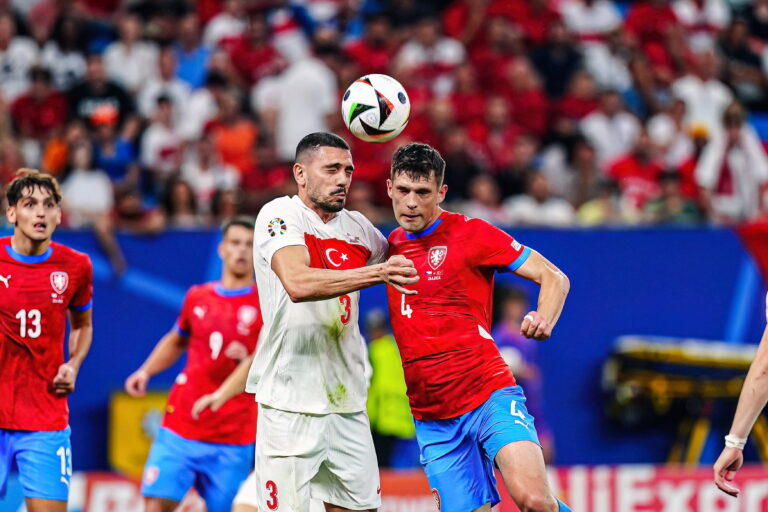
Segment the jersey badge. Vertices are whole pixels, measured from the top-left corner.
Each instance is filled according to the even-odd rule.
[[[0,275],[0,282],[2,282],[7,290],[9,287],[9,280],[11,279],[12,275],[9,274],[8,276],[4,276]]]
[[[268,232],[272,238],[278,234],[282,235],[286,233],[287,229],[286,223],[283,219],[279,218],[273,218],[269,223],[267,227]]]
[[[202,306],[195,306],[193,309],[193,314],[199,318],[201,320],[203,319],[206,313],[206,308]]]
[[[446,258],[448,250],[447,246],[436,246],[429,249],[428,254],[428,262],[430,266],[433,270],[436,270],[442,265]]]
[[[355,244],[361,245],[363,243],[359,236],[350,234],[351,233],[346,233],[345,235],[350,243]]]
[[[58,271],[50,273],[50,282],[53,290],[56,294],[61,295],[65,292],[68,286],[69,280],[68,273],[63,271]]]
[[[342,263],[349,260],[349,255],[346,253],[344,253],[335,248],[330,248],[325,251],[326,258],[329,262],[329,263],[335,267],[341,267]]]
[[[514,250],[519,251],[522,249],[522,245],[516,240],[514,240],[511,242],[511,246],[512,246]]]
[[[243,335],[248,335],[250,332],[250,327],[256,320],[258,315],[258,311],[256,307],[249,305],[244,305],[239,308],[237,314],[238,323],[237,328],[238,332]]]

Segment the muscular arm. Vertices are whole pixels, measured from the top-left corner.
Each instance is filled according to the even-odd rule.
[[[69,360],[60,366],[54,379],[53,384],[55,392],[61,395],[74,392],[77,375],[81,366],[91,347],[93,331],[92,326],[92,308],[85,311],[78,311],[70,310],[69,314],[71,328],[68,342]]]
[[[768,401],[768,327],[766,327],[755,357],[751,365],[739,396],[738,404],[729,434],[742,439],[746,439],[753,427],[760,413]],[[735,497],[739,495],[740,490],[732,485],[732,481],[743,463],[743,454],[742,449],[725,446],[714,465],[713,470],[715,484],[724,492]]]
[[[416,292],[401,287],[418,281],[412,262],[401,256],[393,256],[385,263],[347,270],[334,270],[313,268],[309,266],[310,260],[309,252],[305,246],[296,245],[281,248],[272,256],[271,267],[279,278],[290,298],[294,302],[302,302],[329,299],[378,284],[385,283],[390,284],[402,293],[410,295]]]
[[[564,304],[570,288],[570,282],[567,276],[559,269],[535,250],[531,250],[529,257],[514,273],[540,285],[537,310],[528,314],[522,324],[521,332],[526,336],[541,340],[547,339],[550,335],[561,314]]]
[[[141,396],[145,394],[147,385],[149,378],[165,370],[171,366],[179,359],[186,349],[188,342],[188,338],[182,335],[174,328],[163,337],[157,344],[151,353],[138,370],[128,377],[125,383],[125,388],[128,393],[134,396]]]
[[[202,411],[209,407],[215,412],[229,400],[238,395],[244,391],[248,375],[254,356],[253,354],[240,362],[236,368],[214,392],[203,396],[196,401],[192,409],[192,414],[193,418],[197,419]]]

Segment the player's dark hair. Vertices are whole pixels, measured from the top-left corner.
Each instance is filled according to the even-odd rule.
[[[7,188],[6,195],[9,206],[15,206],[19,200],[24,197],[24,191],[29,189],[33,191],[36,188],[49,191],[53,199],[57,204],[61,202],[62,197],[58,181],[51,175],[34,169],[22,168],[17,171],[16,176]]]
[[[298,161],[303,154],[309,151],[314,151],[322,147],[332,147],[346,150],[350,150],[349,144],[341,137],[332,133],[324,132],[315,132],[307,135],[300,140],[296,148],[295,161]]]
[[[404,145],[397,149],[392,158],[391,171],[391,179],[403,173],[410,178],[416,181],[423,179],[429,181],[432,176],[434,176],[439,188],[443,184],[444,180],[445,162],[438,151],[427,144],[414,142]]]
[[[250,230],[254,229],[256,219],[254,217],[246,215],[238,215],[224,221],[221,227],[222,237],[225,237],[229,229],[234,226],[240,226]]]

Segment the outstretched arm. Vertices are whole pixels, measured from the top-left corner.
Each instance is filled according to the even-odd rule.
[[[248,375],[254,356],[253,354],[242,360],[236,368],[214,392],[200,397],[193,405],[191,414],[194,419],[198,419],[200,414],[206,409],[210,407],[211,411],[215,412],[229,400],[243,392],[245,388]]]
[[[185,351],[188,343],[188,337],[179,332],[175,326],[171,331],[166,334],[158,343],[140,368],[128,377],[125,383],[126,392],[133,396],[143,396],[146,392],[148,382],[151,377],[165,370],[174,364]]]
[[[387,262],[349,270],[334,270],[313,268],[309,266],[310,258],[307,247],[299,245],[282,247],[272,256],[271,267],[279,278],[290,298],[294,302],[316,301],[332,298],[378,284],[386,283],[391,285],[400,292],[409,295],[417,293],[403,287],[417,282],[419,278],[412,262],[402,256],[391,256]]]
[[[537,310],[529,312],[524,318],[521,328],[521,333],[527,337],[539,340],[544,340],[550,337],[553,329],[559,318],[570,288],[570,282],[567,276],[559,269],[535,250],[531,250],[530,254],[526,260],[514,273],[524,278],[537,283],[540,287]]]
[[[93,333],[92,324],[92,309],[88,309],[84,311],[69,310],[69,315],[71,328],[68,342],[69,348],[69,360],[60,366],[53,381],[55,393],[60,395],[72,393],[74,391],[77,375],[81,366],[91,347]]]
[[[714,465],[714,479],[717,486],[724,492],[735,497],[739,495],[740,490],[730,484],[743,463],[743,446],[759,415],[768,401],[768,327],[766,327],[756,354],[746,377],[740,394],[736,411],[729,434],[737,446],[726,446]]]

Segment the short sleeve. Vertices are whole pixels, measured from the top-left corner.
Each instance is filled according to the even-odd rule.
[[[184,337],[190,337],[191,333],[191,320],[192,308],[194,307],[192,297],[192,290],[189,290],[184,299],[180,313],[175,324],[174,329],[178,334]]]
[[[469,256],[472,265],[477,266],[494,268],[502,272],[515,271],[526,261],[530,254],[531,250],[519,242],[513,237],[504,231],[483,220],[477,219],[468,220],[470,232],[474,234],[468,246]]]
[[[89,257],[84,255],[79,280],[78,287],[69,304],[69,309],[74,311],[81,312],[86,311],[92,308],[93,304],[92,296],[93,292],[93,278],[92,265]]]
[[[358,216],[366,234],[366,243],[371,252],[371,255],[368,260],[366,265],[372,265],[384,262],[387,258],[389,245],[387,240],[379,230],[364,216],[358,212],[349,212],[352,214]]]
[[[273,256],[278,250],[284,247],[297,245],[306,246],[305,236],[303,229],[300,225],[299,218],[293,200],[286,197],[275,200],[265,205],[258,214],[255,226],[254,237],[254,250],[256,254],[264,259],[269,267]]]

